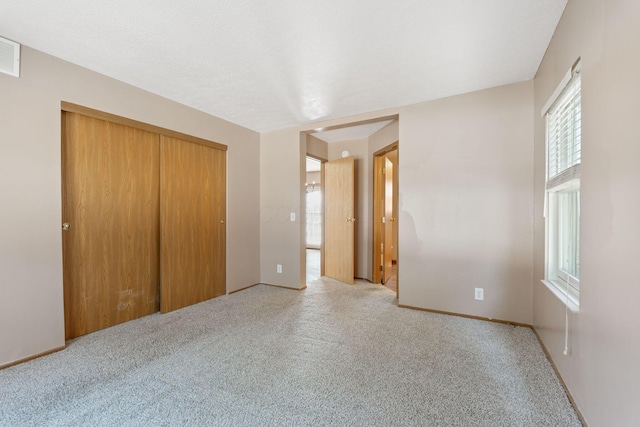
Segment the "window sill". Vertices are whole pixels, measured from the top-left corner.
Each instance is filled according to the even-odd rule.
[[[573,313],[576,314],[579,312],[579,302],[572,297],[571,295],[567,298],[565,291],[552,282],[547,280],[541,280],[542,283]]]

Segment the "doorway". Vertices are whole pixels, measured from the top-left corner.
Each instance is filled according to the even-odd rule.
[[[324,199],[323,240],[321,258],[324,268],[321,267],[321,274],[329,277],[328,269],[334,264],[329,255],[342,252],[342,258],[346,259],[346,253],[344,249],[329,251],[330,224],[327,209],[334,205],[332,196],[329,194],[332,187],[326,175],[331,163],[351,157],[355,160],[353,189],[354,213],[338,215],[339,222],[350,224],[354,232],[354,244],[353,263],[353,278],[374,282],[372,272],[376,263],[373,258],[374,222],[373,200],[374,156],[384,147],[397,146],[399,138],[399,117],[395,115],[306,131],[301,136],[301,141],[306,144],[306,155],[319,156],[330,161],[323,163],[324,173],[321,184]],[[304,202],[304,163],[305,157],[301,157],[301,195]],[[301,242],[301,256],[305,257],[306,243],[303,235]],[[341,188],[346,189],[341,180],[337,185]],[[346,235],[347,230],[341,234],[338,230],[337,235]],[[340,193],[335,196],[340,198]],[[374,283],[380,283],[379,279]]]
[[[373,270],[372,274],[374,283],[381,283],[398,295],[398,275],[397,270],[398,248],[398,147],[397,142],[374,153],[374,174],[373,209],[374,213],[373,230],[374,237],[373,252]]]
[[[323,211],[322,160],[307,155],[306,160],[305,200],[306,210],[305,214],[306,222],[305,232],[306,252],[306,283],[309,283],[321,277],[322,273],[322,265],[323,259],[322,254],[323,230]]]

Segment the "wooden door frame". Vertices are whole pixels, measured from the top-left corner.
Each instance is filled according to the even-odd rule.
[[[194,143],[204,145],[224,151],[228,150],[228,146],[216,142],[196,137],[186,134],[135,120],[83,106],[64,101],[61,101],[61,111],[75,113],[93,118],[142,130],[170,137],[181,139]]]
[[[381,278],[380,261],[382,254],[381,249],[382,237],[383,229],[381,221],[376,220],[384,215],[384,203],[381,202],[381,197],[383,193],[384,181],[384,176],[382,172],[383,162],[386,154],[397,149],[399,158],[399,142],[397,141],[377,151],[373,155],[373,221],[372,230],[373,236],[372,271],[372,279],[374,283],[381,283]],[[394,182],[398,176],[398,166],[396,163],[394,170]],[[399,295],[399,286],[396,294]]]

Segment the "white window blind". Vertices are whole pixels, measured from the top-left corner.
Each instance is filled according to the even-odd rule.
[[[579,68],[574,73],[571,80],[557,100],[547,113],[547,190],[579,177],[579,166],[581,159],[581,86]]]
[[[547,173],[545,203],[545,213],[547,217],[546,230],[546,271],[544,283],[565,302],[568,311],[570,305],[572,310],[579,306],[580,262],[580,174],[581,152],[581,85],[580,62],[579,59],[564,77],[541,112],[546,116],[547,158]],[[564,349],[568,352],[568,342]]]

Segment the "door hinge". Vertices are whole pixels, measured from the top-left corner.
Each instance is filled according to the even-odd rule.
[[[382,265],[380,267],[380,271],[383,271],[384,269]]]

